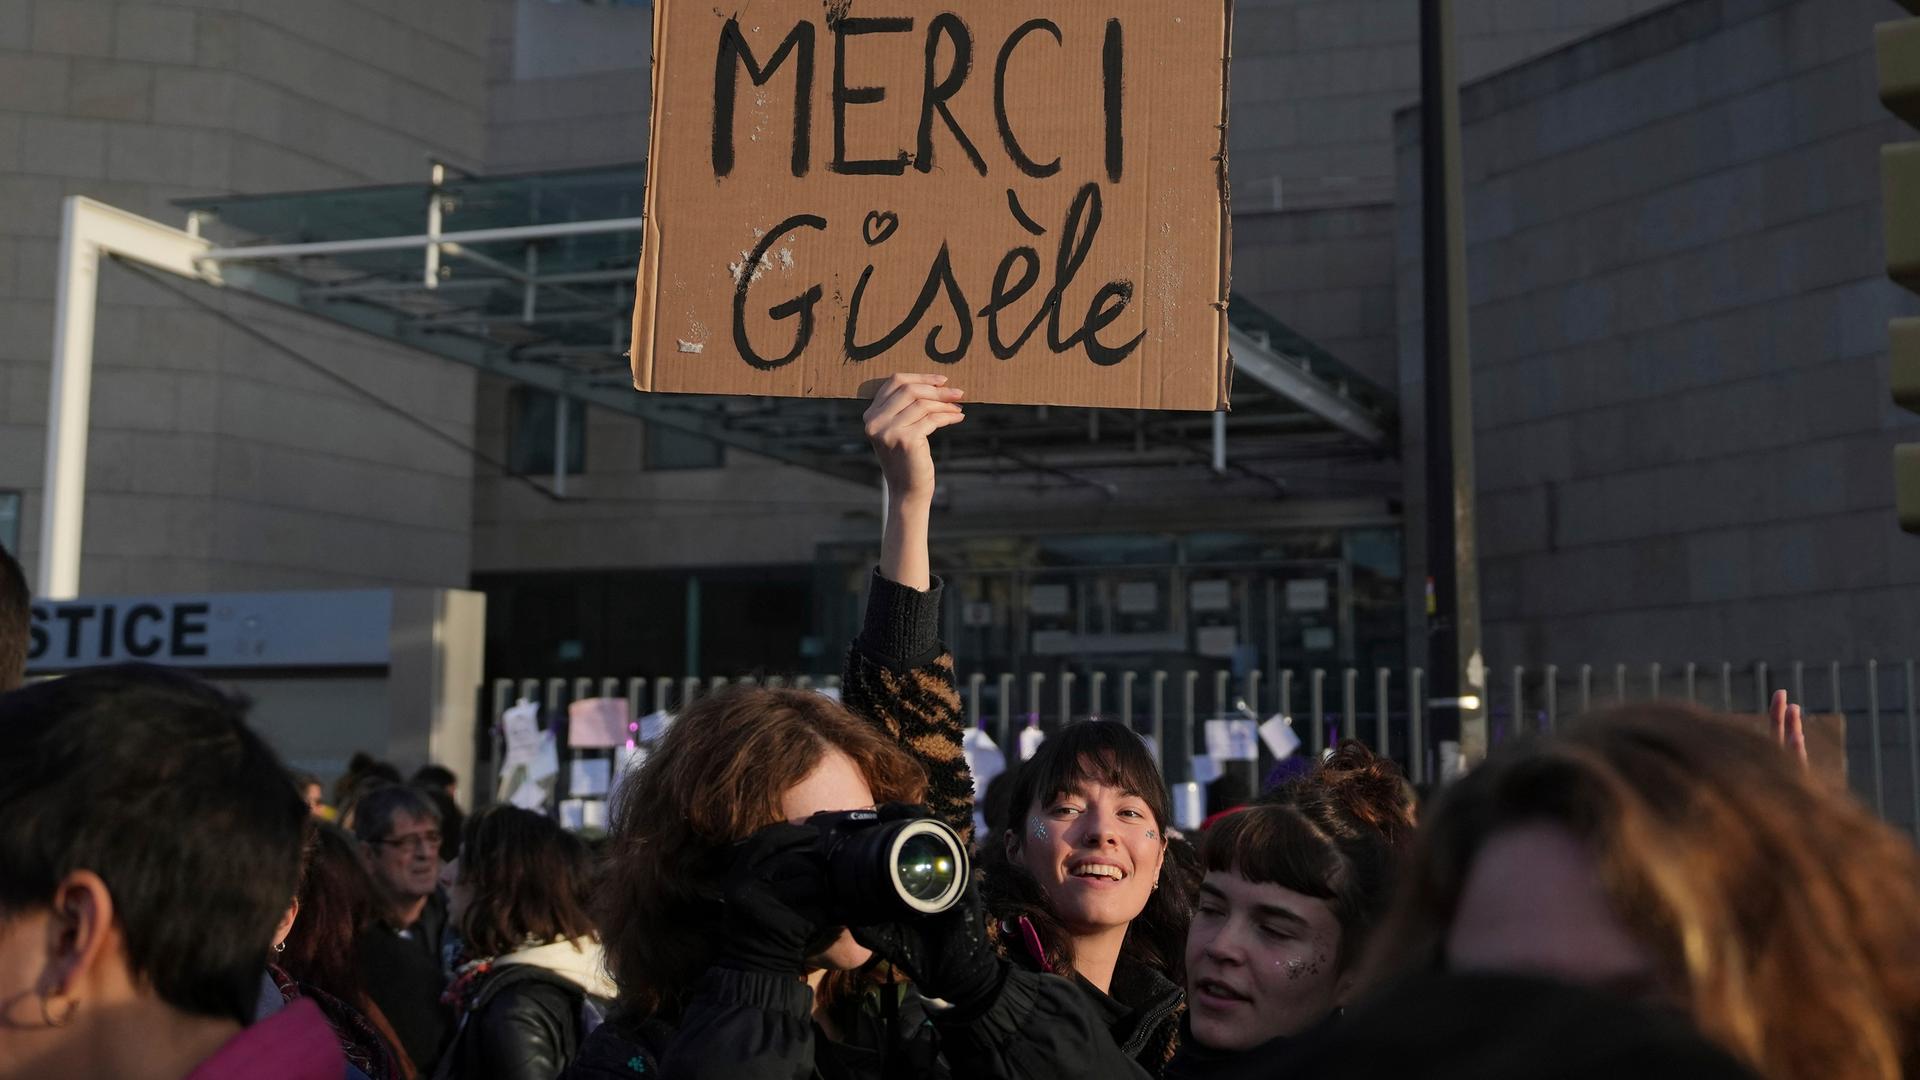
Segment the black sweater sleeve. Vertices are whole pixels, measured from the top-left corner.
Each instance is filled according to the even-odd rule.
[[[897,670],[909,671],[934,661],[942,651],[938,629],[944,585],[936,578],[925,592],[891,581],[876,569],[870,578],[869,596],[862,629],[856,644],[876,660]]]

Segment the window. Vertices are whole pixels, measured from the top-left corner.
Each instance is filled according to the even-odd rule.
[[[550,475],[555,471],[554,457],[557,415],[555,394],[529,387],[520,386],[511,388],[509,396],[508,437],[508,465],[516,472],[535,476]],[[569,475],[582,475],[586,468],[586,408],[584,400],[569,398],[567,402],[565,472]]]
[[[20,550],[20,536],[22,505],[22,494],[17,491],[0,491],[0,546],[17,557]]]
[[[645,429],[645,468],[649,470],[675,470],[717,468],[724,466],[724,448],[716,441],[650,422]]]

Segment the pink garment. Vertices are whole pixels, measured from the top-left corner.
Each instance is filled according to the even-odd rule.
[[[345,1073],[345,1062],[338,1041],[315,1003],[300,998],[273,1015],[246,1028],[188,1074],[185,1080],[253,1080],[260,1077],[273,1077],[277,1080],[339,1080]]]
[[[1051,974],[1054,970],[1047,958],[1043,944],[1033,923],[1024,915],[1018,918],[1018,925],[1022,935],[1023,942],[1032,957],[1043,972]]]

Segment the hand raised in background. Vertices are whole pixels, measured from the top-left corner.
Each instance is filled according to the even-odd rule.
[[[1774,738],[1783,749],[1796,756],[1799,763],[1803,768],[1810,766],[1803,723],[1801,706],[1789,703],[1789,696],[1786,690],[1782,689],[1774,692],[1769,705],[1768,713]]]

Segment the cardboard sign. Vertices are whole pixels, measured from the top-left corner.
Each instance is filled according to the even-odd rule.
[[[631,357],[636,388],[646,391],[844,398],[897,371],[945,372],[971,401],[1202,410],[1225,407],[1232,365],[1227,352],[1230,235],[1225,166],[1229,0],[950,4],[913,0],[770,0],[731,9],[691,0],[655,0],[650,150]]]

